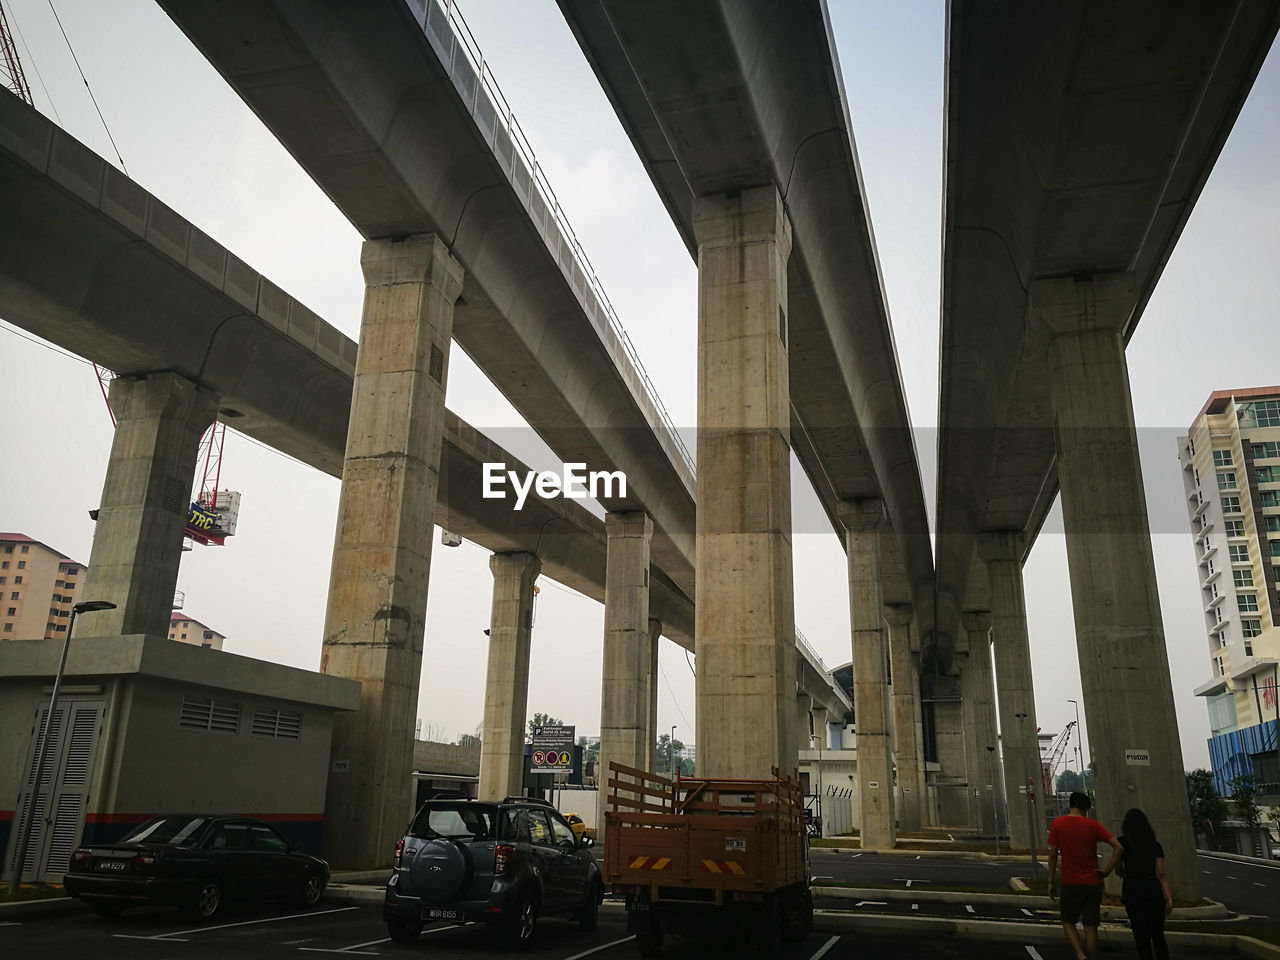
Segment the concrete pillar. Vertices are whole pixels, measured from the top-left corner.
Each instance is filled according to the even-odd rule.
[[[528,685],[535,581],[541,570],[540,560],[533,554],[519,552],[490,556],[490,567],[494,577],[478,791],[480,800],[497,800],[522,793]]]
[[[648,620],[649,640],[647,651],[647,672],[645,676],[647,707],[645,723],[645,757],[643,766],[646,771],[657,772],[658,707],[659,655],[660,642],[662,631],[662,622],[654,617]]]
[[[919,831],[923,824],[922,814],[926,791],[919,691],[920,687],[917,662],[912,652],[911,629],[913,615],[911,606],[885,606],[885,618],[889,625],[890,674],[892,700],[893,740],[898,791],[897,823],[902,831]]]
[[[653,530],[652,519],[643,512],[606,514],[607,552],[601,706],[601,731],[597,803],[597,843],[605,840],[609,763],[613,761],[635,768],[644,768],[650,704],[649,690],[644,680],[650,669],[649,594],[650,543]]]
[[[975,611],[962,614],[962,624],[967,635],[969,654],[961,676],[962,695],[965,701],[967,778],[974,803],[974,826],[984,836],[995,836],[999,826],[1000,790],[995,776],[997,768],[993,747],[998,747],[995,694],[990,642],[991,614],[987,611]]]
[[[693,220],[699,247],[697,547],[696,649],[698,770],[722,778],[768,778],[775,767],[788,771],[794,763],[795,670],[790,493],[790,406],[786,335],[787,315],[787,267],[792,235],[778,191],[772,185],[694,199]]]
[[[388,864],[412,804],[412,757],[444,413],[445,383],[454,305],[462,286],[463,270],[436,236],[418,235],[401,241],[371,240],[362,244],[361,261],[366,287],[331,574],[321,672],[362,681],[360,710],[335,714],[323,836],[325,855],[335,867],[366,868]]]
[[[881,576],[881,538],[886,534],[883,500],[872,498],[840,502],[839,517],[846,528],[846,549],[849,574],[853,683],[861,841],[862,849],[893,849],[896,837],[893,770],[886,641]]]
[[[992,622],[992,644],[1010,845],[1026,850],[1033,842],[1037,851],[1045,850],[1048,827],[1044,819],[1040,759],[1031,662],[1021,564],[1023,540],[1020,534],[1012,531],[997,531],[980,534],[977,549],[986,565],[990,591]],[[1029,779],[1033,783],[1032,800],[1028,802],[1027,785]]]
[[[1168,874],[1175,899],[1198,899],[1200,884],[1160,608],[1124,349],[1122,330],[1138,299],[1132,274],[1118,274],[1081,280],[1065,279],[1033,282],[1029,295],[1030,321],[1051,335],[1047,354],[1051,403],[1056,427],[1058,467],[1085,712],[1095,768],[1098,818],[1114,831],[1128,807],[1144,809],[1165,849]]]
[[[144,633],[167,637],[200,438],[217,414],[217,396],[174,373],[156,373],[141,379],[119,377],[112,382],[109,397],[116,425],[81,599],[116,603],[116,609],[98,612],[77,620],[77,635],[94,637]]]

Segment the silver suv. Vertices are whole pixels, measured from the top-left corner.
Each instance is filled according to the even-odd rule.
[[[582,930],[594,930],[603,893],[601,872],[590,849],[595,843],[589,838],[578,839],[562,816],[548,802],[511,796],[500,802],[468,800],[431,800],[422,805],[395,850],[392,875],[386,889],[384,917],[391,940],[402,945],[415,942],[425,923],[439,921],[459,924],[481,920],[497,930],[513,948],[521,948],[531,940],[538,917],[559,916],[576,920]]]

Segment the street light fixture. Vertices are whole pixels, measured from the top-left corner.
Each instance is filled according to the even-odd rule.
[[[1082,729],[1080,725],[1079,714],[1079,705],[1077,700],[1071,699],[1067,700],[1074,706],[1076,725],[1075,729],[1076,735],[1076,743],[1077,765],[1081,776],[1082,790],[1092,796],[1092,792],[1089,788],[1089,784],[1085,774],[1085,769],[1083,761],[1082,746]]]
[[[69,621],[63,642],[60,659],[50,697],[50,702],[38,743],[37,761],[34,780],[28,802],[28,810],[15,853],[13,873],[9,888],[9,898],[15,898],[19,892],[24,864],[31,837],[34,817],[49,750],[49,740],[60,688],[65,670],[69,646],[76,616],[81,613],[115,609],[117,604],[106,601],[83,601],[72,606]]]
[[[668,748],[669,776],[674,777],[675,770],[674,765],[675,756],[674,739],[674,735],[677,725],[672,724],[670,734]]]

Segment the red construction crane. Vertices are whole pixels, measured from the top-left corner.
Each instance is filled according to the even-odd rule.
[[[0,1],[0,80],[6,88],[30,105],[34,106],[29,86],[26,81],[9,26],[3,3]]]
[[[1056,794],[1053,781],[1056,770],[1061,762],[1070,741],[1071,732],[1075,726],[1075,720],[1070,720],[1062,731],[1054,740],[1042,764],[1042,774],[1043,796],[1052,796]]]

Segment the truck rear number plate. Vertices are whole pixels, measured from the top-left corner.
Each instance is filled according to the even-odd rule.
[[[747,841],[743,838],[725,838],[725,852],[745,852],[747,848]]]
[[[627,901],[626,908],[628,912],[647,912],[650,906],[649,902]]]

